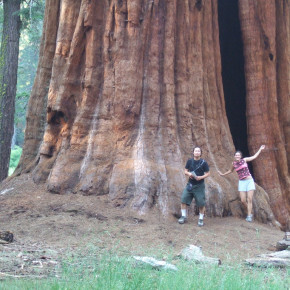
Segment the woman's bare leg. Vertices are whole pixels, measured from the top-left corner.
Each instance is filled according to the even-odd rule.
[[[252,213],[252,203],[254,192],[254,190],[251,190],[247,192],[247,205],[248,215],[249,217]]]
[[[247,192],[241,191],[240,191],[240,198],[243,205],[246,210],[248,211],[247,196]]]

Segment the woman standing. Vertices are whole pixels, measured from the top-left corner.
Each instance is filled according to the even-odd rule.
[[[252,200],[255,188],[255,184],[250,172],[248,168],[247,162],[249,162],[257,158],[263,149],[265,149],[265,145],[262,145],[258,151],[254,155],[250,157],[242,158],[242,154],[241,151],[236,151],[235,155],[234,156],[235,160],[232,164],[232,165],[231,169],[224,173],[218,172],[221,176],[224,176],[231,173],[235,169],[237,173],[239,178],[238,192],[239,190],[240,194],[241,201],[247,209],[247,216],[246,221],[251,222],[252,222],[253,218],[252,211]]]

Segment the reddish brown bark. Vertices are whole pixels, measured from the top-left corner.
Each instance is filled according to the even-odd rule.
[[[43,141],[39,152],[37,136],[32,137],[35,143],[31,150],[26,147],[19,172],[28,168],[33,169],[35,182],[46,182],[50,191],[58,193],[80,192],[86,194],[105,194],[118,206],[127,206],[143,213],[155,206],[164,214],[179,212],[180,196],[186,181],[183,173],[186,160],[191,156],[193,145],[200,145],[203,150],[203,156],[210,164],[211,176],[207,180],[207,214],[221,216],[232,214],[242,216],[242,211],[238,199],[236,174],[226,178],[218,176],[216,169],[224,170],[230,166],[234,148],[226,116],[222,85],[217,12],[217,1],[188,1],[174,0],[144,1],[140,0],[122,1],[60,1],[59,14],[46,15],[46,35],[42,45],[56,43],[52,68],[48,67],[46,77],[37,79],[31,98],[30,109],[37,100],[46,95],[39,90],[44,82],[50,81],[47,108],[47,126],[43,137],[32,119],[28,121],[36,134]],[[273,220],[266,193],[259,187],[254,203],[255,217],[265,222]],[[39,71],[45,66],[46,48],[43,48]],[[261,140],[252,141],[253,136],[250,129],[250,144],[254,150]],[[55,1],[47,0],[47,12],[55,8]],[[27,165],[34,155],[36,163],[31,167]],[[25,134],[28,144],[30,128]]]
[[[278,219],[282,224],[290,226],[290,220],[289,216],[290,208],[290,194],[289,190],[290,186],[289,171],[289,105],[289,53],[290,49],[289,42],[290,38],[289,29],[289,1],[265,1],[243,0],[239,2],[240,4],[240,17],[243,36],[245,63],[246,86],[247,92],[247,107],[248,139],[250,151],[255,152],[258,148],[258,144],[266,144],[268,151],[254,162],[255,175],[258,183],[266,190],[269,195],[271,206]]]

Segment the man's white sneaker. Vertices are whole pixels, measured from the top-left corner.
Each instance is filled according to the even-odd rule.
[[[181,216],[178,221],[179,224],[183,224],[187,222],[187,218],[183,216]]]
[[[198,222],[198,226],[201,227],[204,225],[203,219],[199,219]]]

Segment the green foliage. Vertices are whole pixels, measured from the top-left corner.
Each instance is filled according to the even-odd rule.
[[[10,158],[9,171],[9,175],[11,175],[14,171],[17,166],[21,156],[22,152],[22,148],[18,146],[15,146],[11,151]]]
[[[42,21],[44,12],[44,5],[45,1],[43,0],[29,0],[25,1],[22,1],[22,7],[19,13],[22,21],[22,29],[29,29],[29,30],[35,25],[33,24],[37,24]]]
[[[14,121],[16,133],[16,138],[15,143],[20,146],[22,146],[24,141],[25,122],[27,106],[28,104],[29,96],[28,92],[24,92],[20,93],[17,93],[15,103],[15,112]]]
[[[19,59],[17,79],[17,91],[15,103],[15,117],[14,121],[16,128],[16,144],[20,146],[23,145],[27,106],[36,73],[38,62],[38,56],[42,32],[45,1],[43,0],[28,0],[26,1],[22,1],[21,9],[19,13],[21,18],[22,26],[20,41]]]
[[[7,280],[2,282],[2,289],[149,289],[173,289],[171,290],[201,289],[287,289],[290,284],[289,275],[289,270],[270,268],[251,268],[238,264],[233,265],[211,266],[194,263],[176,259],[175,263],[178,268],[176,272],[168,270],[158,270],[154,269],[150,266],[137,264],[135,260],[131,257],[121,257],[107,252],[104,254],[99,253],[97,249],[91,249],[85,253],[72,253],[66,257],[58,271],[58,277],[53,277],[40,280]]]
[[[17,92],[15,106],[15,118],[14,122],[16,127],[16,145],[22,146],[23,144],[26,119],[26,111],[29,98],[32,88],[37,69],[39,49],[42,32],[45,1],[43,0],[29,0],[25,1],[22,1],[21,9],[19,13],[21,18],[22,28],[20,42],[19,60],[17,80]]]

